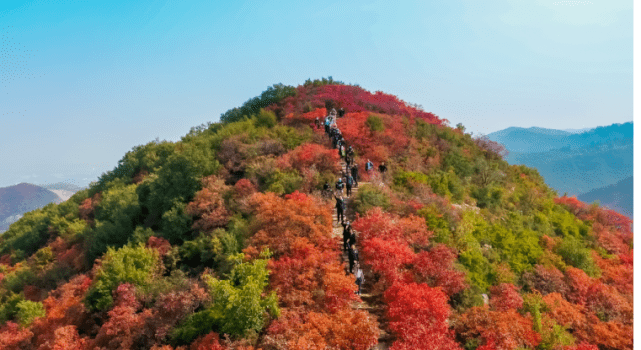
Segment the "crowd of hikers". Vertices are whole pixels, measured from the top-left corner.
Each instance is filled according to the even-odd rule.
[[[343,193],[347,197],[351,196],[353,187],[358,187],[359,175],[359,167],[354,158],[355,154],[353,147],[347,144],[341,133],[336,123],[336,118],[341,118],[345,116],[344,108],[340,108],[338,112],[334,109],[325,117],[324,124],[324,128],[325,132],[330,139],[334,149],[337,149],[338,154],[345,162],[345,169],[341,169],[341,175],[335,185],[334,192],[327,181],[323,187],[323,195],[327,197],[333,195],[336,202],[337,219],[343,227],[343,242],[342,249],[347,252],[349,264],[349,273],[354,273],[358,287],[357,295],[361,295],[361,286],[364,281],[364,275],[359,266],[359,255],[356,246],[356,234],[345,216],[346,212],[346,202]],[[374,164],[368,159],[365,165],[365,171],[370,174],[374,171]],[[384,175],[387,171],[387,167],[383,161],[378,168],[379,172]],[[322,125],[318,117],[315,121],[316,128],[320,129]]]

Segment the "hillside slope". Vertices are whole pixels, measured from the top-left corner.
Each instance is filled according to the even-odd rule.
[[[0,349],[100,348],[149,349],[372,349],[380,339],[395,349],[632,349],[633,262],[631,221],[613,211],[556,195],[535,169],[506,163],[501,145],[486,138],[473,138],[434,115],[389,95],[322,78],[295,87],[278,84],[221,116],[221,122],[195,127],[178,142],[155,141],[132,148],[112,170],[62,204],[51,204],[26,214],[0,237]],[[366,273],[363,297],[358,296],[354,275],[346,273],[338,227],[331,216],[347,211],[354,234],[348,237]],[[348,152],[340,152],[338,140],[352,147],[360,185],[343,208],[336,181],[354,170],[342,168]],[[333,109],[346,111],[335,123],[336,129],[319,125]],[[374,162],[374,169],[365,170],[366,161]]]

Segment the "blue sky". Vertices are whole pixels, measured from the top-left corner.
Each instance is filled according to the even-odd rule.
[[[221,113],[257,95],[274,83],[298,85],[306,79],[330,76],[348,83],[355,83],[371,91],[381,90],[417,104],[454,124],[462,122],[470,132],[485,134],[512,126],[578,129],[632,120],[632,45],[633,24],[632,1],[541,1],[537,0],[461,1],[187,1],[2,1],[0,10],[0,187],[22,182],[47,183],[67,180],[83,186],[114,166],[130,148],[157,139],[176,140],[198,124],[218,120]]]

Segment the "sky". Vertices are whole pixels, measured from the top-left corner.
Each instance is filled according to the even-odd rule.
[[[327,77],[396,95],[450,121],[452,126],[462,122],[469,133],[486,134],[513,126],[579,129],[632,121],[633,20],[632,1],[489,0],[485,1],[276,1],[96,1],[51,0],[23,1],[1,0],[0,11],[0,188],[23,182],[41,184],[65,181],[84,186],[115,166],[128,150],[156,139],[176,141],[194,126],[219,120],[220,114],[241,104],[277,82],[296,86],[308,79]]]

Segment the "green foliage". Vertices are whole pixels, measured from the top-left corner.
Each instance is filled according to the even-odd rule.
[[[220,115],[220,121],[227,124],[239,121],[246,117],[258,114],[261,109],[278,102],[284,98],[290,96],[296,96],[296,91],[295,87],[284,85],[279,83],[267,88],[262,94],[247,101],[239,108],[233,108]]]
[[[470,193],[472,197],[477,200],[477,206],[480,208],[486,208],[493,209],[501,206],[504,190],[503,188],[494,186],[487,186],[489,187],[476,188]]]
[[[326,85],[344,85],[346,84],[340,81],[334,80],[333,80],[332,76],[327,77],[329,78],[322,77],[322,79],[316,79],[312,80],[308,78],[304,83],[303,86],[307,87],[310,86],[318,87]]]
[[[141,208],[138,200],[137,185],[133,184],[129,185],[124,185],[120,179],[110,184],[111,187],[104,192],[102,199],[95,212],[96,220],[96,226],[89,240],[89,246],[87,254],[87,259],[91,263],[105,252],[108,247],[120,247],[127,243],[132,234],[141,214]]]
[[[236,336],[246,335],[250,332],[258,332],[264,325],[266,321],[265,316],[267,310],[272,317],[278,317],[280,313],[276,295],[273,291],[267,296],[263,297],[264,291],[268,284],[267,259],[257,259],[250,262],[241,262],[243,254],[229,256],[230,261],[235,265],[232,269],[228,280],[220,280],[207,275],[204,278],[214,303],[206,309],[190,316],[172,333],[172,338],[176,341],[182,343],[188,343],[200,335],[208,333],[214,329],[220,332]]]
[[[589,226],[584,223],[566,210],[560,206],[556,206],[555,209],[548,216],[549,221],[553,228],[556,235],[563,237],[585,238],[588,234],[590,230]]]
[[[493,248],[497,251],[502,261],[507,261],[514,272],[519,274],[528,269],[531,269],[538,259],[543,254],[543,250],[539,244],[539,237],[537,233],[530,230],[519,230],[515,232],[504,225],[492,225],[487,232],[487,235]]]
[[[212,308],[220,318],[220,328],[223,333],[235,335],[244,335],[248,330],[259,331],[263,326],[265,321],[263,312],[268,311],[274,317],[280,316],[276,294],[272,292],[266,297],[261,296],[268,283],[269,272],[266,267],[267,259],[257,259],[251,262],[241,263],[234,267],[229,280],[219,280],[209,276],[206,280],[214,304]],[[230,259],[238,258],[233,255]]]
[[[24,286],[33,284],[36,280],[36,274],[31,267],[27,265],[23,265],[6,275],[2,281],[2,286],[7,290],[12,292],[17,293],[23,290]]]
[[[44,245],[49,237],[47,228],[51,222],[51,217],[50,212],[53,205],[50,204],[44,208],[25,213],[22,218],[10,226],[8,230],[0,237],[0,255],[7,254],[14,250],[19,250],[23,252],[25,257],[30,255]]]
[[[45,316],[45,310],[41,302],[35,302],[27,300],[23,300],[16,304],[17,312],[16,317],[19,322],[23,327],[27,327],[32,323],[35,318]]]
[[[4,323],[15,318],[19,310],[17,305],[21,302],[25,300],[22,294],[11,293],[6,297],[2,299],[4,299],[0,307],[0,323]]]
[[[469,160],[462,155],[460,149],[457,148],[452,150],[446,154],[443,160],[443,169],[447,170],[451,167],[453,168],[456,174],[460,177],[464,177],[471,176],[473,172],[473,166],[470,160]]]
[[[455,201],[458,201],[462,199],[465,193],[465,189],[462,184],[459,176],[455,175],[454,171],[443,172],[439,170],[429,175],[429,184],[433,192],[436,194],[447,197]]]
[[[449,218],[442,213],[435,204],[431,204],[424,207],[417,212],[417,214],[425,219],[428,229],[434,232],[433,240],[436,242],[445,243],[449,240],[451,223],[448,219]]]
[[[104,256],[100,267],[96,273],[95,282],[89,290],[86,297],[85,302],[87,306],[90,310],[104,310],[110,307],[113,303],[112,292],[117,286],[123,283],[131,283],[136,286],[144,288],[150,284],[158,273],[159,267],[159,258],[157,252],[153,249],[145,248],[143,244],[135,246],[125,246],[117,250],[110,248]]]
[[[436,132],[437,126],[433,124],[428,123],[420,119],[416,119],[416,126],[415,137],[420,140],[427,139],[425,138],[430,138],[431,136],[436,134]]]
[[[379,116],[371,114],[367,119],[365,123],[366,126],[373,132],[380,132],[385,130],[385,127],[382,120]]]
[[[277,169],[273,172],[272,172],[266,181],[266,190],[280,195],[284,194],[288,194],[300,189],[304,181],[303,177],[299,175],[297,171],[291,170],[284,171]]]
[[[260,109],[259,113],[254,117],[254,122],[257,127],[261,127],[272,128],[277,124],[277,120],[276,116],[273,112],[269,111],[265,111],[264,109]]]
[[[567,236],[557,248],[557,252],[564,260],[568,264],[581,269],[587,274],[592,277],[597,277],[600,275],[600,271],[594,262],[591,255],[591,250],[585,246],[585,243],[578,238],[571,236]]]
[[[387,210],[390,206],[390,200],[389,195],[384,192],[379,188],[375,186],[371,185],[361,185],[358,192],[355,197],[353,201],[355,206],[355,210],[362,215],[371,209],[375,207],[380,207]]]
[[[193,222],[192,218],[184,212],[186,204],[177,200],[175,200],[171,209],[167,211],[162,215],[161,224],[162,237],[166,238],[171,244],[180,244],[187,238],[190,236],[192,222]]]
[[[475,285],[482,291],[486,291],[488,287],[494,284],[495,277],[495,273],[491,265],[487,259],[482,253],[480,249],[471,249],[460,254],[458,260],[465,268],[468,271],[467,276],[471,285]]]
[[[181,261],[186,264],[193,267],[201,265],[211,266],[214,262],[214,259],[221,260],[221,255],[223,252],[223,245],[220,238],[225,232],[223,229],[217,229],[210,233],[201,233],[198,237],[193,240],[185,241],[180,248]]]
[[[418,172],[409,172],[401,170],[395,173],[394,180],[394,185],[404,187],[410,189],[412,188],[412,183],[417,183],[426,184],[430,183],[430,178],[425,174]]]

